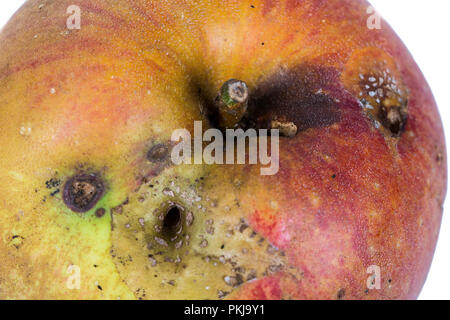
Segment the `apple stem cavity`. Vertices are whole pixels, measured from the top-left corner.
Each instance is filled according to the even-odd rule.
[[[246,114],[248,106],[249,92],[247,84],[240,80],[230,79],[221,87],[219,95],[216,100],[218,105],[219,117],[219,125],[224,129],[231,129],[235,128]]]

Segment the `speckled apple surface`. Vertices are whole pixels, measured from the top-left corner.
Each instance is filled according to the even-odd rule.
[[[0,299],[416,299],[424,283],[438,238],[447,179],[446,152],[441,121],[430,89],[408,51],[384,20],[380,31],[366,28],[368,2],[351,0],[182,1],[110,0],[78,0],[82,16],[80,31],[66,29],[67,10],[73,0],[29,0],[0,33]],[[148,157],[153,146],[169,146],[172,132],[182,127],[193,131],[194,120],[202,120],[204,129],[212,126],[203,109],[212,104],[223,83],[233,77],[246,82],[250,90],[249,117],[260,123],[280,118],[291,121],[299,128],[296,137],[280,139],[280,170],[275,176],[261,176],[257,165],[172,165],[170,160]],[[67,181],[82,174],[96,177],[103,188],[99,201],[87,212],[74,212],[63,199]],[[172,238],[161,234],[167,212],[175,208],[182,231]],[[381,289],[367,289],[367,267],[374,265],[381,267]],[[68,267],[80,267],[80,289],[70,289]]]

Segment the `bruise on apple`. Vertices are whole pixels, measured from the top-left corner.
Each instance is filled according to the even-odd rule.
[[[135,161],[132,165],[133,167],[137,168],[136,177],[136,188],[139,189],[142,184],[146,184],[152,178],[156,177],[173,164],[170,155],[174,144],[170,141],[157,142],[152,141],[143,143],[136,147],[136,153],[138,155]]]
[[[65,183],[63,191],[63,200],[67,207],[73,211],[79,213],[84,213],[92,209],[103,196],[105,189],[103,181],[98,174],[90,174],[82,173],[74,176]]]
[[[343,94],[343,89],[340,85],[339,74],[335,69],[306,64],[304,64],[290,70],[281,70],[264,81],[251,93],[246,127],[252,127],[272,129],[279,129],[282,136],[293,137],[299,132],[312,128],[326,127],[340,121],[341,114],[338,97]]]
[[[169,155],[169,148],[167,145],[163,144],[158,144],[150,148],[147,154],[147,158],[150,162],[155,163],[165,162],[167,159]]]
[[[386,53],[382,50],[377,48],[367,48],[356,51],[350,59],[343,74],[343,79],[359,102],[366,116],[371,120],[375,127],[381,131],[385,136],[398,138],[404,130],[407,120],[407,115],[408,93],[406,88],[403,83],[399,70],[394,60]]]

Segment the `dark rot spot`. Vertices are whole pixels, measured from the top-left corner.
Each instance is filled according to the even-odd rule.
[[[397,79],[389,73],[389,69],[380,65],[370,74],[360,74],[360,97],[363,108],[368,115],[374,120],[379,122],[383,127],[389,131],[391,135],[396,137],[400,135],[404,128],[407,118],[407,98],[405,90]]]
[[[60,180],[52,178],[52,179],[49,180],[45,182],[47,190],[48,189],[50,189],[55,188],[59,186],[60,186],[61,182]]]
[[[99,218],[103,217],[105,215],[106,211],[104,208],[100,208],[96,210],[95,215]]]
[[[337,299],[340,300],[344,299],[346,291],[344,290],[346,289],[340,289],[337,294]]]
[[[438,152],[440,153],[437,153],[436,157],[436,161],[439,163],[442,163],[444,158],[444,156],[442,152]]]
[[[67,207],[73,211],[79,213],[84,213],[92,209],[103,195],[105,190],[103,182],[99,176],[95,174],[79,174],[68,180],[64,186],[63,196],[63,200]]]
[[[154,146],[149,150],[147,154],[147,158],[150,162],[157,163],[163,162],[167,159],[169,154],[169,147],[163,144],[159,144]]]
[[[25,239],[25,238],[19,235],[13,235],[11,239],[11,240],[10,244],[13,245],[16,249],[20,249],[22,246]]]
[[[365,114],[372,122],[376,129],[380,130],[386,137],[399,137],[404,130],[407,120],[408,91],[403,82],[401,73],[395,60],[381,49],[377,48],[367,48],[356,51],[347,64],[342,77],[345,84],[359,102]]]
[[[337,101],[344,92],[339,80],[339,74],[335,69],[306,65],[302,65],[290,70],[281,70],[258,86],[256,90],[250,94],[250,98],[247,118],[244,122],[243,127],[279,129],[282,136],[293,137],[299,132],[312,128],[326,127],[340,121],[340,110]]]

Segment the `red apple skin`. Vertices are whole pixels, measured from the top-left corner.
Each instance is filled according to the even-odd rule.
[[[41,1],[28,1],[0,33],[0,220],[0,298],[72,299],[142,298],[134,288],[134,275],[112,261],[109,249],[121,245],[111,228],[114,218],[108,215],[97,221],[93,210],[81,217],[65,208],[60,195],[49,197],[41,187],[57,170],[62,181],[67,180],[85,163],[106,177],[108,190],[101,205],[108,211],[138,194],[146,181],[169,175],[169,169],[148,165],[144,155],[152,141],[169,141],[173,130],[186,127],[192,131],[194,120],[205,120],[199,109],[198,88],[209,102],[214,100],[222,83],[232,78],[246,81],[259,107],[260,116],[285,116],[301,128],[295,138],[282,138],[280,142],[280,170],[275,176],[260,176],[258,166],[205,166],[202,176],[208,188],[203,194],[220,199],[218,205],[210,209],[212,218],[225,220],[225,224],[245,219],[255,233],[283,252],[284,264],[280,269],[260,274],[256,278],[230,290],[229,299],[416,299],[426,279],[438,237],[447,182],[447,158],[442,125],[430,88],[405,46],[383,20],[380,31],[366,28],[368,2],[351,0],[179,1],[110,0],[104,1],[80,0],[77,5],[82,9],[82,29],[66,30],[66,8],[73,4],[71,0],[49,1],[42,8]],[[367,76],[388,70],[396,81],[407,104],[407,122],[397,137],[393,137],[385,127],[378,128],[361,106],[360,74]],[[80,265],[89,284],[81,290],[69,290],[64,286],[67,276],[64,267],[69,264]],[[367,268],[374,265],[381,268],[381,289],[369,290]],[[175,287],[173,295],[142,284],[150,298],[178,298],[182,296]],[[204,234],[211,244],[208,253],[220,250],[215,246],[226,232],[218,227],[215,236]],[[217,298],[216,292],[204,293],[194,287],[186,298]],[[224,274],[205,269],[213,286],[222,281]],[[248,254],[255,259],[267,255],[265,246]],[[240,244],[229,239],[228,252],[239,252]],[[33,127],[29,136],[19,129],[27,122]],[[137,261],[140,249],[131,244],[130,250]],[[101,261],[103,270],[92,269],[93,261]],[[139,206],[130,201],[130,215]],[[229,210],[228,197],[237,204]],[[327,98],[317,99],[320,88]],[[274,102],[269,94],[280,94]],[[98,281],[105,284],[99,292]]]

